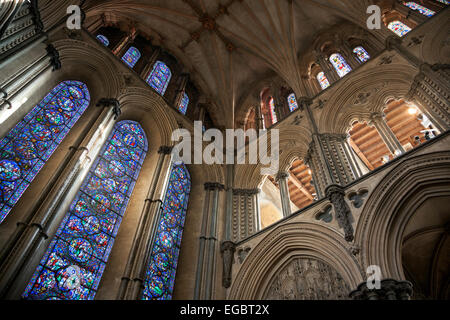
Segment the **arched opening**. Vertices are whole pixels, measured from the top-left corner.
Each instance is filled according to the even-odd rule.
[[[90,95],[87,87],[84,83],[77,81],[64,81],[57,86],[37,105],[0,141],[0,222],[2,222],[42,168],[46,162],[90,104]]]
[[[309,205],[317,200],[317,194],[315,189],[312,175],[312,171],[306,163],[301,159],[296,159],[289,170],[290,174],[288,184],[291,202],[295,205],[296,209],[294,212],[303,208]]]
[[[172,75],[171,71],[165,63],[161,61],[157,61],[154,65],[152,70],[148,76],[146,80],[147,83],[161,95],[164,95],[171,79]]]
[[[133,121],[121,121],[116,124],[90,169],[51,242],[23,294],[23,298],[33,300],[93,300],[96,293],[126,209],[148,149],[146,136],[141,126]]]
[[[275,223],[283,218],[283,214],[280,193],[278,187],[275,182],[275,177],[270,176],[266,178],[260,188],[261,192],[259,195],[260,212],[260,216],[261,230]]]

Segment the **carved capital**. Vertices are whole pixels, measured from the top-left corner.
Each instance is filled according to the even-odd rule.
[[[288,179],[290,175],[288,172],[281,171],[277,174],[276,179],[276,181],[285,180],[283,179]]]
[[[103,98],[98,101],[97,106],[110,107],[111,107],[113,108],[113,112],[115,116],[114,118],[115,120],[120,116],[121,112],[121,107],[120,103],[117,99],[113,98]]]
[[[216,190],[221,191],[225,189],[224,185],[219,183],[216,183],[208,182],[204,184],[205,190],[209,191],[213,191]]]
[[[170,155],[172,153],[173,147],[174,146],[160,146],[158,150],[158,154]]]
[[[47,54],[50,58],[50,63],[53,67],[53,71],[61,69],[61,65],[60,56],[58,51],[52,44],[48,44],[46,48]]]

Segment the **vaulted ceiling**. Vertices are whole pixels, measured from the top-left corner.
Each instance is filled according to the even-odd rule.
[[[258,83],[277,76],[284,80],[297,94],[303,94],[299,58],[310,47],[318,34],[335,26],[348,21],[364,27],[368,0],[236,0],[88,0],[82,5],[87,14],[87,20],[103,15],[108,22],[119,23],[136,27],[150,37],[153,44],[163,47],[178,59],[191,75],[191,78],[212,105],[214,116],[219,122],[217,126],[233,127],[236,107],[244,102],[248,94]]]

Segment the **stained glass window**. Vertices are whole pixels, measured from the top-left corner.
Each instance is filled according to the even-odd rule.
[[[183,96],[179,106],[179,110],[182,114],[186,114],[187,109],[189,102],[189,96],[185,93],[183,93]]]
[[[447,5],[450,4],[450,1],[448,0],[437,0],[437,1]]]
[[[401,37],[403,36],[412,30],[411,28],[401,22],[396,20],[397,21],[393,21],[388,24],[388,28],[399,36]]]
[[[271,123],[272,125],[276,123],[277,123],[277,117],[275,107],[274,100],[275,99],[271,98],[269,103],[270,111]]]
[[[116,124],[94,163],[70,206],[68,211],[28,285],[22,296],[26,299],[40,300],[44,299],[61,300],[92,300],[95,295],[107,261],[134,186],[147,152],[147,141],[144,131],[138,123],[131,121],[122,121]]]
[[[133,68],[136,64],[139,59],[140,59],[141,55],[141,54],[138,49],[137,49],[134,47],[130,47],[127,52],[126,52],[122,58],[122,62],[123,61],[131,68]]]
[[[415,2],[404,2],[404,5],[408,7],[413,10],[418,11],[422,14],[428,17],[434,16],[435,12],[423,6],[418,4]]]
[[[352,70],[345,60],[341,55],[336,53],[337,54],[332,54],[330,57],[330,61],[336,70],[338,74],[341,78],[345,76],[347,74]]]
[[[289,108],[291,112],[296,111],[294,110],[298,109],[298,104],[294,93],[292,93],[292,94],[288,96],[288,100]]]
[[[330,84],[327,78],[324,73],[325,72],[321,72],[317,74],[317,79],[320,85],[323,90],[329,87],[330,85]]]
[[[353,53],[355,53],[360,61],[363,62],[365,62],[369,60],[370,58],[370,56],[364,48],[360,46],[354,48]]]
[[[2,222],[35,177],[69,131],[89,105],[90,99],[90,94],[85,84],[77,81],[63,81],[56,87],[15,126],[0,142],[0,222]]]
[[[153,88],[161,95],[164,95],[170,81],[172,75],[170,70],[165,63],[161,62],[162,61],[157,61],[153,67],[152,71],[147,78],[147,83]]]
[[[154,243],[152,248],[145,280],[144,285],[143,300],[170,300],[172,297],[179,253],[191,186],[191,182],[189,172],[184,164],[173,164],[171,171],[165,196],[161,209],[161,213]]]
[[[107,47],[109,46],[109,43],[110,45],[108,38],[103,35],[97,35],[97,39]]]

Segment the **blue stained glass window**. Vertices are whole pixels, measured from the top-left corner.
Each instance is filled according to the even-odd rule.
[[[388,28],[399,36],[401,37],[403,36],[412,30],[411,28],[399,21],[393,21],[388,24]]]
[[[362,46],[357,46],[359,47],[354,48],[353,53],[355,53],[360,61],[363,62],[365,62],[369,60],[370,59],[370,55],[367,52]]]
[[[122,62],[123,61],[131,68],[133,68],[136,64],[139,59],[140,59],[141,55],[141,54],[138,49],[137,49],[134,47],[130,47],[127,52],[126,52],[122,58]]]
[[[189,96],[185,93],[184,92],[182,99],[180,103],[179,110],[182,114],[186,114],[187,109],[189,102]]]
[[[168,68],[166,64],[160,61],[157,61],[153,67],[152,71],[147,78],[146,81],[149,85],[157,91],[160,95],[164,95],[169,83],[172,76],[170,69]]]
[[[404,5],[410,8],[410,9],[419,11],[422,14],[428,17],[434,16],[435,12],[421,5],[420,5],[415,2],[404,2]]]
[[[55,150],[89,105],[90,99],[90,94],[85,84],[77,81],[63,81],[56,87],[15,126],[0,142],[0,222],[2,222]]]
[[[97,37],[96,38],[107,47],[109,46],[109,43],[110,45],[108,38],[103,35],[97,35]]]
[[[143,300],[170,300],[172,297],[179,253],[191,186],[191,182],[189,172],[184,164],[173,164],[170,174],[169,180],[164,200],[161,209],[161,214],[158,227],[152,249],[144,283]]]
[[[337,54],[332,54],[330,57],[330,61],[336,70],[338,74],[341,78],[345,76],[347,74],[352,70],[345,60],[341,55],[336,53]]]
[[[294,110],[298,109],[298,104],[294,93],[292,93],[292,94],[288,96],[288,100],[289,108],[291,112],[296,111]]]
[[[448,0],[437,0],[437,1],[447,5],[450,4],[450,1]]]
[[[144,131],[138,123],[131,121],[122,121],[117,123],[83,182],[81,187],[70,206],[68,211],[28,285],[22,296],[26,299],[40,300],[45,299],[80,300],[92,300],[95,295],[116,236],[134,186],[147,152],[147,141]]]

